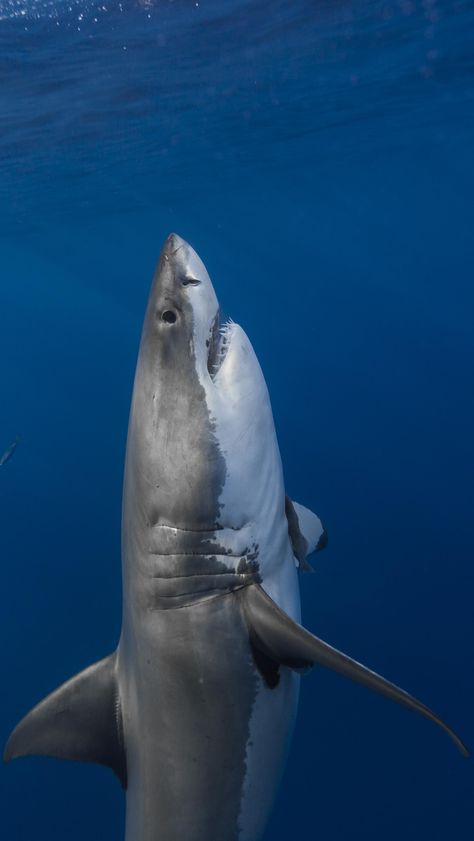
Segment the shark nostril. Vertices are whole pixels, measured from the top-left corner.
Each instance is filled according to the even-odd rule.
[[[162,314],[161,318],[164,322],[169,324],[173,324],[176,322],[177,318],[176,314],[174,311],[170,310],[165,310]]]

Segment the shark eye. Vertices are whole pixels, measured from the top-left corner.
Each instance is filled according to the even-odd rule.
[[[182,281],[182,285],[185,286],[191,285],[196,286],[200,284],[201,282],[199,279],[191,277],[185,277]]]
[[[163,321],[168,324],[173,324],[176,322],[177,318],[176,314],[174,311],[170,310],[164,310],[161,316],[162,321]]]

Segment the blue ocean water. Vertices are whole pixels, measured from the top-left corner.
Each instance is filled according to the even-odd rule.
[[[0,467],[2,590],[1,632],[2,742],[21,715],[63,680],[114,649],[121,625],[120,514],[123,459],[132,381],[148,287],[163,239],[173,229],[190,241],[205,260],[225,312],[246,329],[259,356],[270,389],[289,495],[320,513],[329,532],[329,548],[316,559],[316,573],[301,580],[304,622],[311,630],[414,693],[446,718],[474,750],[473,598],[474,243],[472,219],[474,124],[474,3],[461,0],[256,0],[165,0],[139,3],[80,0],[0,0],[0,338],[1,380],[0,453],[21,435],[13,457]],[[299,718],[287,769],[265,841],[285,841],[294,836],[333,841],[469,841],[474,832],[473,762],[463,760],[443,733],[426,721],[318,668],[303,680]],[[124,803],[113,774],[102,768],[31,757],[1,768],[1,840],[113,841],[122,837]]]

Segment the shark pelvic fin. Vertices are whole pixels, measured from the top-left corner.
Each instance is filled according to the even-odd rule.
[[[257,583],[240,590],[244,613],[248,626],[251,645],[272,661],[301,672],[314,665],[324,666],[387,697],[435,722],[447,733],[464,756],[469,756],[468,750],[451,728],[426,706],[403,690],[318,638],[287,616]]]
[[[301,571],[314,571],[306,559],[308,555],[325,547],[328,541],[326,532],[319,517],[308,509],[285,496],[285,509],[288,525],[288,531],[294,554],[298,562]]]
[[[7,743],[4,754],[4,761],[27,755],[45,755],[65,759],[99,763],[110,767],[118,777],[123,787],[126,788],[126,763],[123,745],[120,706],[115,671],[116,654],[113,654],[84,670],[54,691],[30,711],[19,723],[13,731]]]

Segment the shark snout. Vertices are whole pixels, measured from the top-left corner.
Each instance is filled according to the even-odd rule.
[[[185,246],[189,247],[185,240],[175,233],[170,233],[165,242],[165,246],[164,250],[166,259],[176,254],[179,250]]]
[[[200,294],[201,298],[205,287],[212,293],[211,297],[215,298],[210,279],[204,264],[192,246],[176,233],[171,233],[165,241],[162,252],[161,264],[164,270],[164,275],[168,283],[179,289],[183,288],[188,292],[193,287],[201,287]],[[192,296],[191,300],[196,301],[196,296]]]
[[[165,263],[171,271],[174,282],[183,287],[190,286],[197,286],[206,281],[211,284],[206,270],[201,260],[190,244],[176,233],[171,233],[165,241],[162,253]]]

